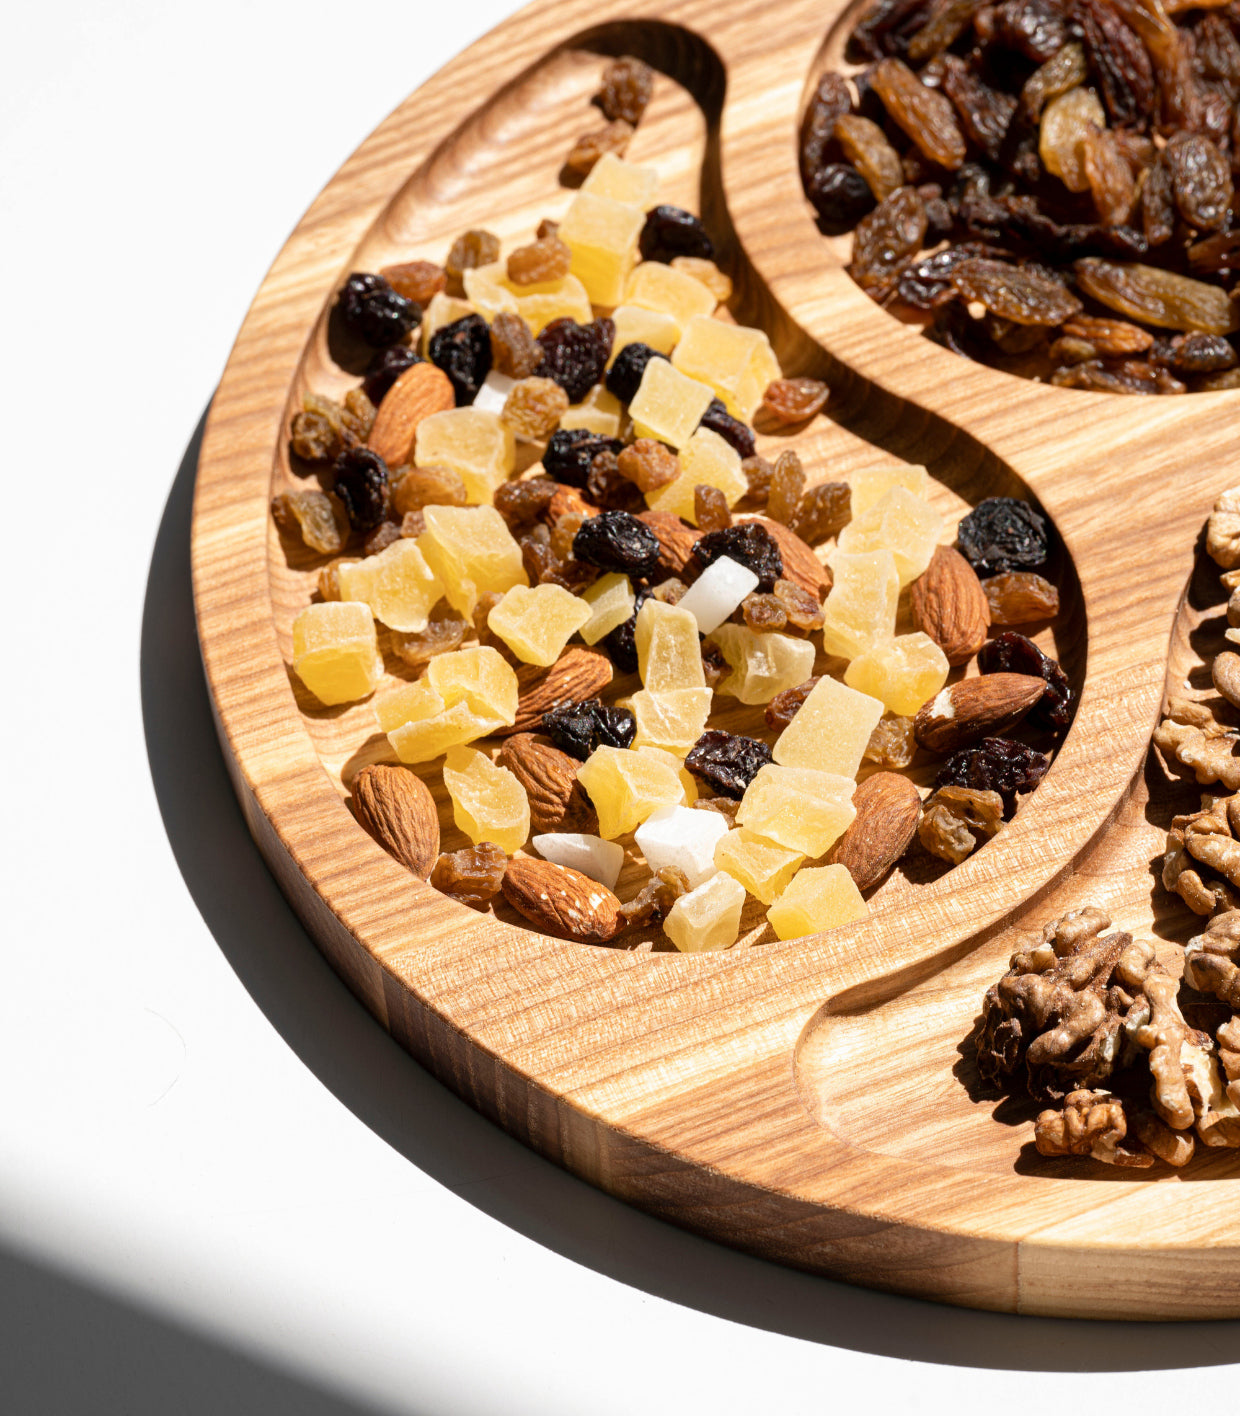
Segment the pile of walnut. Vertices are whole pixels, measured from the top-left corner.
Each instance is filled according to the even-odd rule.
[[[1013,955],[1009,972],[986,993],[977,1053],[981,1076],[1009,1091],[1024,1088],[1036,1099],[1054,1104],[1037,1117],[1034,1143],[1045,1156],[1085,1156],[1117,1166],[1149,1167],[1159,1160],[1179,1168],[1192,1159],[1197,1141],[1209,1148],[1240,1148],[1240,912],[1218,916],[1186,949],[1184,983],[1197,992],[1181,997],[1179,981],[1156,960],[1153,945],[1123,932],[1104,934],[1111,921],[1098,907],[1087,906],[1046,925],[1039,946]],[[1205,1027],[1192,1027],[1181,1008],[1188,1008]]]

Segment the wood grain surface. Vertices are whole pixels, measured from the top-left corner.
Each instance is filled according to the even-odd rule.
[[[985,988],[1044,919],[1095,900],[1125,928],[1182,941],[1192,923],[1155,885],[1166,820],[1196,795],[1146,757],[1166,680],[1190,675],[1221,613],[1207,575],[1195,602],[1183,603],[1200,529],[1216,494],[1228,485],[1237,393],[1127,399],[1040,386],[957,359],[883,312],[855,287],[813,222],[796,174],[796,119],[818,72],[838,54],[849,14],[810,0],[763,6],[748,0],[550,0],[531,6],[460,56],[384,121],[317,198],[277,259],[249,311],[212,407],[196,487],[193,557],[201,646],[225,753],[254,837],[311,935],[378,1020],[433,1072],[493,1120],[576,1174],[675,1222],[768,1257],[866,1284],[997,1310],[1094,1316],[1222,1317],[1240,1314],[1240,1156],[1210,1154],[1176,1175],[1135,1176],[1083,1161],[1047,1162],[1032,1153],[1030,1115],[973,1099],[967,1041]],[[411,878],[359,828],[345,804],[353,774],[386,754],[368,703],[324,711],[290,673],[291,619],[309,601],[318,564],[282,544],[267,511],[272,492],[294,483],[285,448],[288,417],[305,390],[340,391],[354,382],[328,355],[326,309],[346,272],[419,256],[441,261],[454,235],[475,224],[516,242],[569,204],[558,170],[576,135],[598,121],[589,102],[608,54],[636,53],[659,70],[654,98],[628,156],[659,167],[662,198],[702,211],[736,284],[734,318],[767,328],[786,371],[826,376],[834,391],[828,414],[794,442],[815,481],[905,459],[930,466],[938,505],[951,517],[988,494],[1033,495],[1054,520],[1065,546],[1060,621],[1041,636],[1080,690],[1079,711],[1046,779],[997,838],[951,872],[899,871],[873,894],[867,922],[781,944],[750,918],[749,947],[707,956],[594,948],[539,936],[505,913],[476,915]],[[754,729],[756,710],[731,707],[724,725]]]

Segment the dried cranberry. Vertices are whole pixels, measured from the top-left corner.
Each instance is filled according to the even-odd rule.
[[[457,406],[471,405],[492,366],[492,354],[488,325],[481,315],[471,314],[438,330],[430,339],[428,351],[430,360],[447,375],[454,388]]]
[[[402,373],[415,364],[423,362],[421,355],[408,345],[396,345],[378,352],[370,362],[362,388],[373,404],[378,405]]]
[[[676,257],[685,256],[713,260],[715,254],[713,245],[699,217],[672,205],[659,205],[648,212],[639,240],[640,253],[644,260],[668,263]]]
[[[753,432],[748,426],[728,413],[726,406],[720,398],[714,398],[700,421],[700,425],[717,433],[737,451],[742,458],[753,456],[757,452]]]
[[[653,571],[658,562],[661,547],[658,538],[651,529],[627,511],[607,510],[584,521],[574,536],[572,552],[575,559],[605,571],[644,576]]]
[[[368,532],[387,518],[390,504],[387,467],[382,457],[370,449],[359,447],[342,452],[334,464],[334,490],[344,506],[351,526],[356,532]]]
[[[746,567],[759,577],[759,591],[773,592],[775,581],[783,577],[783,561],[778,545],[766,528],[756,522],[747,522],[708,533],[695,543],[693,554],[704,569],[722,557],[727,557]]]
[[[583,762],[600,746],[609,746],[621,749],[628,748],[634,740],[636,727],[634,714],[629,710],[602,704],[598,698],[554,708],[543,715],[541,727],[559,749]]]
[[[538,376],[549,378],[563,388],[572,404],[580,403],[604,375],[615,334],[614,321],[601,317],[584,326],[565,316],[550,322],[536,338],[543,351],[543,359],[537,371]]]
[[[1065,673],[1057,662],[1045,654],[1032,640],[1014,631],[1003,631],[982,646],[978,654],[978,665],[981,673],[1010,672],[1044,678],[1047,684],[1045,693],[1031,712],[1031,720],[1052,727],[1066,727],[1072,720],[1072,691]]]
[[[1013,570],[1036,569],[1046,562],[1050,550],[1047,521],[1025,501],[1004,497],[993,497],[982,501],[959,523],[958,540],[960,550],[981,577]]]
[[[1016,794],[1032,790],[1043,777],[1049,764],[1045,755],[1023,744],[1003,738],[992,737],[952,754],[942,766],[936,779],[936,787],[955,785],[980,790],[995,790],[1004,798],[1006,814],[1010,815],[1015,803]]]
[[[547,476],[558,482],[576,487],[585,487],[595,457],[605,451],[618,455],[623,446],[621,440],[592,433],[584,429],[557,430],[552,436],[543,455],[543,467]]]
[[[366,273],[353,273],[348,278],[339,295],[339,309],[341,318],[346,327],[372,347],[381,348],[403,341],[421,322],[422,312],[419,305],[396,292],[382,276]]]
[[[761,768],[773,761],[771,748],[760,740],[719,730],[707,730],[697,741],[685,759],[685,765],[692,774],[707,783],[717,795],[738,799],[742,798],[746,789]]]
[[[606,376],[606,387],[611,394],[623,403],[630,403],[639,389],[647,364],[654,358],[666,359],[667,356],[640,342],[634,342],[625,346],[620,350]]]
[[[837,162],[823,165],[810,177],[807,188],[807,195],[816,212],[824,234],[835,236],[850,230],[875,207],[876,202],[871,189],[858,170],[849,163]]]

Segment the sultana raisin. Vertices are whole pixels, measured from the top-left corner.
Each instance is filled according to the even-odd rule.
[[[817,545],[837,534],[851,520],[851,489],[846,482],[820,483],[806,490],[798,506],[791,528],[808,546]]]
[[[1020,112],[1026,121],[1036,123],[1047,103],[1084,83],[1090,71],[1083,46],[1074,41],[1066,44],[1026,80],[1022,88],[1019,103]]]
[[[483,841],[474,846],[439,856],[428,881],[438,891],[459,902],[483,910],[500,890],[509,859],[502,848],[493,842]]]
[[[535,477],[502,484],[494,493],[493,504],[511,530],[531,525],[546,511],[557,489],[557,484],[548,477]]]
[[[914,262],[901,271],[896,286],[897,299],[918,310],[932,310],[957,299],[957,291],[951,279],[952,272],[965,261],[975,256],[983,255],[990,249],[977,243],[965,243],[946,247]]]
[[[815,676],[792,688],[785,690],[774,696],[766,706],[764,713],[766,723],[773,731],[781,731],[791,722],[809,694],[820,680],[821,676]]]
[[[771,475],[766,513],[769,518],[791,527],[804,492],[806,477],[799,457],[793,449],[785,449],[777,458]]]
[[[903,169],[899,156],[878,124],[859,114],[845,114],[837,119],[834,128],[834,136],[850,162],[866,181],[873,196],[880,204],[902,186],[904,179]]]
[[[752,592],[742,602],[741,609],[745,625],[755,633],[782,632],[786,627],[788,622],[785,610],[775,595]]]
[[[825,618],[822,606],[816,596],[795,582],[781,578],[775,582],[773,594],[783,609],[788,625],[807,634],[821,629]]]
[[[1050,761],[1045,755],[1023,744],[1004,738],[988,737],[951,755],[941,767],[935,782],[936,787],[963,786],[982,791],[997,791],[1004,799],[1006,813],[1010,815],[1017,794],[1032,790],[1045,774]]]
[[[982,585],[990,610],[992,624],[1003,626],[1034,622],[1054,618],[1059,612],[1059,595],[1056,587],[1037,573],[1024,571],[1009,571],[983,580]]]
[[[742,458],[752,456],[756,450],[753,432],[749,427],[728,413],[726,406],[721,399],[714,398],[702,417],[699,426],[709,429],[719,434]]]
[[[368,532],[387,519],[390,503],[390,497],[386,464],[378,454],[367,448],[354,448],[343,451],[333,464],[334,490],[343,505],[350,524],[355,531]]]
[[[376,353],[369,363],[362,388],[373,404],[378,404],[405,370],[417,363],[423,362],[421,355],[408,345],[394,345]]]
[[[672,577],[651,588],[650,598],[671,605],[677,605],[687,592],[689,587],[679,578]]]
[[[675,256],[692,256],[713,261],[715,254],[714,246],[699,217],[678,207],[664,204],[656,206],[648,212],[639,239],[639,248],[642,259],[667,263]]]
[[[508,393],[500,418],[502,423],[509,427],[518,438],[531,442],[544,442],[552,435],[569,406],[568,396],[561,387],[550,379],[541,377],[532,377],[517,381]]]
[[[703,570],[722,557],[727,557],[748,568],[759,578],[758,590],[769,592],[783,575],[783,561],[779,546],[766,528],[755,522],[747,522],[703,535],[694,545],[694,557]]]
[[[587,176],[604,154],[611,153],[618,157],[623,156],[634,133],[634,125],[623,119],[615,119],[600,128],[594,129],[582,134],[576,139],[565,160],[565,167],[571,172],[581,177]]]
[[[621,402],[630,403],[637,393],[647,365],[651,359],[668,357],[640,342],[634,342],[622,347],[606,374],[605,384],[608,391]]]
[[[1064,323],[1064,333],[1088,342],[1101,355],[1124,355],[1144,352],[1150,348],[1154,341],[1153,335],[1133,324],[1119,320],[1081,315],[1076,315]]]
[[[501,244],[498,237],[484,229],[470,229],[458,236],[451,248],[445,264],[446,287],[449,294],[459,297],[464,295],[463,277],[464,271],[492,264],[499,259]]]
[[[966,146],[952,104],[944,94],[926,86],[899,58],[888,57],[881,60],[872,72],[871,81],[893,121],[903,130],[930,161],[949,169],[959,168],[966,157]]]
[[[806,195],[813,206],[824,234],[837,235],[852,228],[875,207],[876,199],[868,182],[854,166],[845,162],[824,164],[813,173],[806,185]]]
[[[354,445],[356,439],[344,427],[342,407],[336,401],[313,393],[304,395],[302,409],[293,417],[290,430],[290,445],[293,453],[308,461],[334,460],[345,447]]]
[[[704,534],[725,529],[732,525],[732,519],[726,496],[722,490],[711,485],[699,484],[694,486],[694,515],[697,526]]]
[[[652,94],[654,77],[654,70],[643,61],[631,56],[624,56],[610,63],[602,76],[602,85],[596,97],[596,101],[606,117],[612,120],[623,120],[635,126],[639,123]]]
[[[1190,334],[1176,337],[1171,341],[1172,346],[1168,361],[1177,373],[1187,375],[1213,373],[1233,369],[1238,362],[1237,351],[1223,336],[1207,334]]]
[[[994,39],[997,44],[1016,50],[1035,63],[1044,63],[1060,50],[1068,37],[1067,18],[1064,8],[1047,0],[1005,0],[994,9]],[[917,58],[910,47],[910,57]]]
[[[605,511],[582,522],[573,540],[573,555],[579,560],[603,570],[641,576],[650,574],[658,563],[660,543],[652,530],[627,511]]]
[[[530,377],[542,362],[543,352],[523,318],[510,312],[500,312],[494,318],[490,327],[490,338],[494,367],[497,372],[515,379]]]
[[[919,63],[933,58],[954,43],[966,29],[980,6],[980,0],[946,0],[932,7],[925,21],[909,40],[907,52],[910,61]]]
[[[1047,655],[1025,636],[1011,630],[1004,630],[983,645],[978,654],[978,666],[981,673],[1011,672],[1046,679],[1046,690],[1031,712],[1031,720],[1052,727],[1065,727],[1071,722],[1073,695],[1066,675],[1058,663]]]
[[[890,291],[908,259],[921,247],[927,223],[924,203],[914,187],[902,186],[895,190],[857,225],[849,273],[867,293],[878,298]]]
[[[701,655],[705,684],[714,690],[730,674],[731,668],[717,645],[703,643]]]
[[[874,762],[886,769],[902,769],[908,767],[913,760],[917,747],[914,731],[914,718],[903,717],[886,712],[874,728],[863,754],[865,760]]]
[[[645,494],[672,483],[680,472],[680,460],[670,448],[654,439],[640,438],[621,450],[618,455],[618,471]]]
[[[958,547],[980,577],[1017,569],[1033,569],[1045,563],[1049,554],[1049,538],[1046,520],[1025,501],[1006,497],[986,498],[960,521],[958,531]]]
[[[430,360],[446,374],[453,386],[457,406],[464,406],[472,403],[491,368],[492,360],[490,336],[486,320],[480,315],[473,313],[443,327],[431,337],[428,348]]]
[[[1002,261],[973,257],[958,264],[951,273],[951,282],[965,300],[976,300],[1002,319],[1024,325],[1054,326],[1080,312],[1082,304],[1057,277],[1042,273],[1028,266],[1018,267]]]
[[[711,787],[715,795],[738,800],[744,796],[745,790],[761,768],[773,761],[770,747],[760,740],[719,730],[706,730],[685,757],[685,767],[697,778]]]
[[[572,487],[585,487],[595,457],[604,450],[619,455],[623,445],[619,439],[610,438],[581,429],[562,429],[554,432],[543,455],[543,468],[548,477]]]
[[[1139,264],[1125,264],[1093,258],[1076,261],[1074,268],[1079,287],[1095,300],[1131,318],[1160,327],[1225,335],[1237,327],[1236,316],[1228,293],[1221,289],[1162,268]]]
[[[421,321],[421,307],[395,291],[383,277],[375,274],[355,272],[348,277],[339,295],[337,307],[344,325],[371,347],[379,348],[405,341]]]
[[[338,577],[339,569],[344,566],[359,563],[360,557],[343,557],[320,569],[318,579],[318,589],[321,599],[328,602],[337,602],[343,599]]]
[[[1187,224],[1200,232],[1220,229],[1227,222],[1233,196],[1233,187],[1229,163],[1213,142],[1199,133],[1177,132],[1170,137],[1164,150],[1171,177],[1173,200],[1180,215]]]
[[[621,905],[620,914],[625,929],[635,929],[662,922],[678,898],[689,890],[687,877],[678,868],[667,866],[654,873],[632,900]]]
[[[506,266],[508,278],[514,285],[523,286],[562,280],[569,272],[571,261],[571,250],[558,236],[552,235],[516,249],[509,255]]]
[[[567,394],[571,404],[581,403],[594,385],[603,378],[615,334],[614,322],[608,318],[598,318],[588,324],[580,324],[567,316],[552,321],[536,336],[544,356],[537,373],[556,381]]]
[[[747,498],[754,501],[763,502],[767,499],[773,470],[772,464],[758,454],[742,460],[741,470],[747,481]]]
[[[1115,126],[1131,124],[1146,118],[1156,107],[1156,93],[1153,71],[1146,48],[1115,8],[1101,0],[1075,0],[1074,17],[1080,26],[1086,55],[1090,68],[1097,78],[1108,115]]]
[[[1206,275],[1232,271],[1240,269],[1240,230],[1210,236],[1195,242],[1188,247],[1187,255],[1190,269],[1197,275]]]
[[[465,484],[459,474],[451,468],[440,466],[405,467],[390,473],[391,499],[393,510],[401,516],[429,505],[448,506],[465,506],[468,500]]]
[[[737,800],[725,797],[699,797],[692,805],[693,809],[706,810],[712,811],[724,817],[728,823],[730,827],[735,826],[739,804]]]
[[[603,704],[599,699],[595,698],[549,710],[542,716],[541,727],[558,749],[583,762],[601,745],[621,749],[630,748],[636,733],[636,718],[630,710]]]
[[[320,491],[283,492],[273,498],[272,507],[273,516],[280,529],[290,536],[297,536],[311,549],[326,554],[336,554],[343,548],[348,536],[348,522],[331,498]]]
[[[423,260],[415,260],[381,268],[379,273],[399,294],[423,307],[427,305],[435,294],[444,290],[447,278],[444,269],[435,263]]]
[[[1099,220],[1106,226],[1117,226],[1128,222],[1136,203],[1138,192],[1129,163],[1115,134],[1108,129],[1094,128],[1085,134],[1082,146],[1083,167]]]
[[[841,74],[830,70],[820,78],[802,119],[799,138],[799,156],[802,181],[808,190],[816,174],[828,166],[834,143],[834,120],[852,110],[852,98],[846,81]]]
[[[442,601],[432,610],[425,629],[419,632],[391,633],[391,645],[394,653],[409,667],[419,668],[438,654],[458,650],[472,626],[460,614]]]
[[[764,391],[761,410],[778,423],[790,425],[804,423],[821,411],[827,401],[830,392],[827,385],[821,381],[808,378],[774,380]]]

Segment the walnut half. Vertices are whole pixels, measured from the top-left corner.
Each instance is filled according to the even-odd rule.
[[[1240,790],[1240,759],[1234,755],[1240,737],[1235,728],[1220,722],[1210,706],[1196,701],[1172,697],[1166,715],[1154,732],[1153,741],[1163,753],[1194,772],[1197,782],[1204,785],[1220,781],[1230,792]]]
[[[1038,1115],[1035,1126],[1035,1144],[1039,1153],[1048,1157],[1086,1155],[1104,1163],[1127,1167],[1147,1168],[1153,1164],[1155,1157],[1143,1149],[1124,1148],[1120,1145],[1127,1137],[1128,1129],[1123,1104],[1107,1091],[1079,1089],[1070,1093],[1065,1099],[1061,1110],[1046,1110]]]

